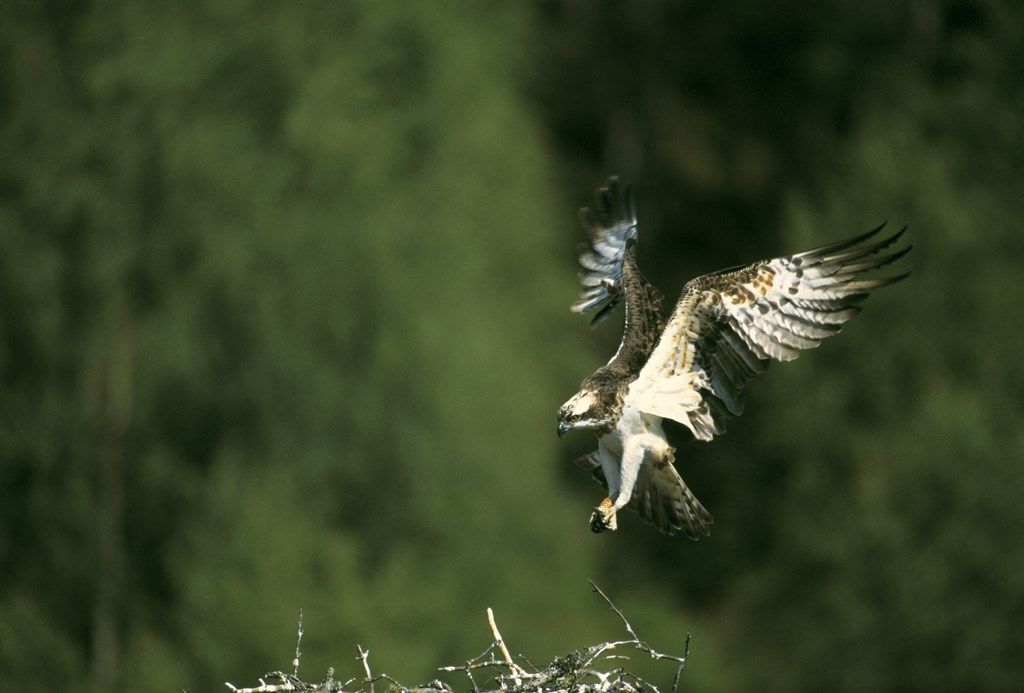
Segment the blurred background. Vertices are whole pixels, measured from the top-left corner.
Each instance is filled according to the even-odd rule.
[[[620,625],[585,584],[595,578],[658,649],[676,652],[693,632],[688,690],[1009,690],[1024,681],[1024,364],[1021,360],[1024,144],[1024,10],[1012,1],[704,2],[320,2],[114,3],[11,0],[0,11],[0,674],[9,690],[218,690],[291,665],[298,608],[305,609],[303,674],[315,680],[328,665],[354,676],[356,642],[370,648],[374,667],[411,682],[435,678],[435,667],[472,658],[490,641],[483,610],[491,605],[510,647],[536,661],[620,635]],[[712,535],[699,543],[660,535],[631,515],[616,534],[591,535],[586,521],[602,490],[571,461],[594,446],[586,435],[556,440],[554,411],[617,346],[618,319],[592,331],[567,309],[576,294],[577,209],[612,172],[634,181],[641,222],[640,264],[671,301],[687,278],[721,267],[803,249],[889,223],[910,223],[912,279],[877,294],[841,336],[753,385],[746,415],[710,446],[671,429],[682,474],[717,519]]]

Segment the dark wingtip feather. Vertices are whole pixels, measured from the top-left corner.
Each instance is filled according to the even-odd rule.
[[[793,259],[818,258],[846,249],[864,242],[881,232],[887,224],[884,220],[880,225],[866,232],[850,238],[829,244],[817,247],[794,255]]]
[[[893,235],[871,244],[856,244],[840,252],[832,252],[820,257],[816,256],[814,259],[825,265],[841,264],[877,253],[889,247],[898,241],[906,231],[905,227]]]
[[[583,228],[591,238],[597,238],[600,230],[600,225],[596,215],[590,207],[581,207],[578,214],[580,223]]]
[[[589,325],[591,329],[595,328],[608,317],[613,310],[619,305],[619,299],[617,296],[613,296],[595,315]]]
[[[875,279],[857,280],[846,282],[840,285],[842,288],[860,292],[870,291],[897,283],[905,279],[910,276],[911,272],[907,272],[902,274],[889,277],[884,277]]]
[[[579,211],[580,222],[590,237],[589,242],[580,246],[578,257],[582,270],[580,277],[582,288],[579,299],[570,307],[573,312],[578,313],[600,310],[591,323],[592,327],[604,320],[620,301],[614,300],[627,256],[636,245],[637,221],[634,202],[629,184],[621,185],[617,176],[610,176],[605,185],[596,190],[594,207],[582,207]]]
[[[848,264],[842,264],[840,269],[836,274],[840,276],[845,275],[850,275],[882,268],[895,262],[906,255],[914,246],[911,244],[905,248],[896,252],[890,254],[867,259]]]

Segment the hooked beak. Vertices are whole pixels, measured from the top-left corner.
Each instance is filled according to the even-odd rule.
[[[560,439],[563,436],[570,430],[571,430],[571,426],[566,422],[560,421],[557,426],[557,434]]]

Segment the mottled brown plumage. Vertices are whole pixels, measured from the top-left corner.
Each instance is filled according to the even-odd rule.
[[[626,306],[622,343],[610,361],[582,382],[580,391],[558,410],[559,432],[588,427],[599,436],[598,450],[580,461],[609,489],[609,497],[596,508],[590,524],[597,530],[616,527],[616,510],[629,506],[663,532],[682,531],[693,538],[708,533],[712,518],[684,484],[674,466],[674,449],[668,444],[660,424],[667,417],[685,425],[698,440],[709,440],[723,432],[726,419],[743,413],[743,396],[748,383],[767,368],[770,361],[787,361],[840,331],[842,324],[855,315],[870,291],[900,281],[908,275],[868,279],[860,275],[899,260],[911,247],[887,255],[879,254],[899,240],[903,231],[881,241],[870,242],[882,227],[853,238],[800,253],[734,267],[699,277],[687,283],[667,322],[660,313],[661,296],[640,273],[636,265],[637,221],[630,194],[613,179],[598,192],[596,212],[586,209],[580,213],[592,241],[581,255],[581,298],[572,307],[577,313],[597,309],[596,324],[623,300]]]

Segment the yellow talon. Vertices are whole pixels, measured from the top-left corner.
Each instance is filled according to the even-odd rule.
[[[601,502],[595,509],[590,518],[590,524],[591,530],[595,533],[600,533],[608,529],[613,531],[617,530],[617,519],[614,504],[609,498],[605,498]]]

